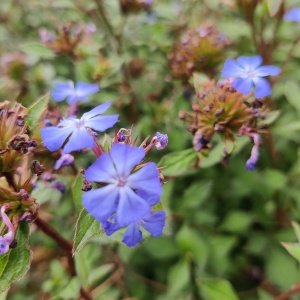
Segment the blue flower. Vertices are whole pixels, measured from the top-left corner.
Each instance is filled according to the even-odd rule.
[[[168,144],[168,135],[166,134],[162,134],[164,133],[157,132],[155,136],[156,140],[155,146],[157,150],[161,150],[166,148]]]
[[[54,170],[57,170],[61,168],[62,167],[71,165],[74,161],[74,159],[75,159],[73,155],[69,154],[62,154],[60,158],[56,161],[54,166]]]
[[[165,224],[165,212],[161,211],[152,212],[147,215],[138,221],[129,225],[126,230],[123,237],[123,241],[127,246],[132,247],[138,245],[142,240],[142,232],[140,228],[141,226],[153,236],[156,237],[161,235]],[[112,235],[113,233],[122,228],[115,221],[114,219],[107,221],[103,222],[102,225],[104,230],[108,236]]]
[[[151,207],[159,201],[162,191],[161,184],[157,167],[154,163],[147,163],[136,171],[132,173],[136,166],[144,159],[145,153],[144,148],[135,147],[125,144],[113,144],[109,152],[103,154],[86,170],[85,175],[86,180],[93,182],[98,182],[102,184],[102,187],[86,192],[83,197],[83,204],[87,211],[98,221],[104,222],[114,217],[118,226],[123,227],[133,223],[137,222],[150,213]]]
[[[296,7],[292,8],[286,12],[284,16],[284,20],[290,22],[300,22],[300,7]]]
[[[44,145],[51,151],[55,151],[63,147],[63,153],[68,153],[86,148],[93,148],[95,145],[95,131],[102,132],[111,127],[118,121],[118,115],[112,115],[102,116],[101,114],[107,110],[111,105],[110,101],[98,106],[86,113],[85,112],[79,120],[73,116],[62,120],[57,126],[47,127],[41,129],[41,134]]]
[[[67,81],[69,82],[61,83],[57,83],[54,85],[54,89],[51,93],[51,94],[55,101],[60,102],[66,99],[69,104],[74,104],[78,102],[79,101],[86,101],[88,100],[88,96],[98,92],[99,91],[99,87],[97,84],[93,84],[81,82],[78,82],[74,87],[74,83],[71,81]]]
[[[262,56],[251,56],[253,57],[239,56],[236,60],[232,59],[228,59],[225,63],[222,72],[222,77],[233,79],[232,86],[241,93],[245,95],[249,95],[254,87],[254,94],[257,99],[262,98],[267,96],[271,94],[271,86],[267,79],[263,77],[270,76],[275,76],[279,74],[281,70],[280,68],[271,65],[261,66],[262,62]]]

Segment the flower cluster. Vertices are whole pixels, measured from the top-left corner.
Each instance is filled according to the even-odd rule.
[[[60,54],[64,54],[69,56],[72,58],[77,59],[81,57],[81,54],[77,50],[78,46],[91,36],[96,30],[96,28],[94,24],[81,25],[77,25],[70,23],[65,25],[58,29],[57,34],[50,32],[46,29],[42,27],[39,31],[40,41],[56,53]]]
[[[200,71],[211,75],[215,75],[215,69],[220,62],[224,59],[224,51],[229,44],[229,40],[214,27],[215,26],[205,24],[193,30],[189,30],[183,34],[180,40],[168,54],[169,63],[171,68],[172,74],[175,78],[180,78],[187,81],[195,71]]]
[[[237,91],[231,86],[231,82],[227,81],[216,83],[211,80],[196,87],[197,93],[196,101],[193,104],[191,112],[183,112],[179,115],[188,124],[188,130],[194,135],[193,144],[196,151],[200,152],[206,149],[210,149],[212,145],[212,139],[215,134],[221,135],[225,141],[234,141],[238,136],[245,135],[254,141],[254,136],[261,134],[265,128],[259,126],[259,120],[263,120],[267,115],[267,110],[261,102],[250,98]],[[251,158],[251,168],[250,163],[245,166],[249,169],[253,169],[258,158],[258,154],[255,160]],[[257,151],[260,142],[255,142]]]
[[[16,232],[20,221],[29,221],[35,216],[38,206],[33,198],[29,194],[33,187],[33,181],[42,173],[44,168],[38,161],[33,159],[33,156],[37,146],[36,141],[32,139],[30,131],[26,123],[27,109],[20,104],[6,101],[0,103],[0,201],[2,225],[0,228],[0,254],[4,254],[8,252],[13,243]]]
[[[88,148],[92,149],[97,156],[97,160],[84,171],[83,204],[88,213],[101,223],[108,236],[121,229],[127,228],[124,234],[123,242],[131,248],[142,241],[142,233],[141,228],[143,228],[153,236],[161,235],[165,222],[165,212],[155,210],[156,206],[160,199],[162,191],[162,177],[157,166],[153,163],[144,161],[147,152],[154,148],[160,150],[165,148],[168,143],[168,135],[158,132],[151,140],[145,139],[139,147],[135,145],[136,139],[132,139],[132,130],[121,128],[114,136],[108,150],[97,141],[97,132],[102,132],[115,125],[118,120],[118,115],[101,115],[111,106],[111,102],[106,102],[83,114],[80,119],[72,115],[59,121],[57,125],[47,126],[41,129],[41,134],[44,146],[51,151],[61,150],[61,155],[54,165],[55,170],[67,165],[73,164],[75,158],[70,153]],[[51,94],[57,102],[66,99],[71,105],[80,100],[85,100],[88,95],[98,91],[98,85],[78,83],[74,86],[70,83],[61,83],[56,85]],[[92,189],[91,181],[97,183],[97,188]]]

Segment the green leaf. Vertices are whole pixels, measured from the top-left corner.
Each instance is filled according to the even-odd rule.
[[[64,299],[66,300],[71,299],[77,299],[80,292],[80,283],[81,285],[79,278],[75,277],[76,278],[72,278],[68,283],[55,297],[57,299]]]
[[[1,293],[7,290],[13,282],[19,279],[25,275],[29,268],[31,255],[30,256],[30,251],[28,247],[28,243],[29,231],[28,225],[22,222],[19,227],[16,238],[17,242],[17,247],[12,249],[6,254],[0,257],[0,293]]]
[[[203,295],[204,300],[237,300],[239,299],[232,286],[227,280],[221,279],[204,279],[206,280],[201,280],[199,284],[201,292]]]
[[[287,82],[286,82],[284,91],[285,93],[286,98],[291,105],[300,113],[300,97],[299,99],[300,92],[300,88],[298,83],[294,81],[289,81]]]
[[[195,170],[194,165],[196,161],[197,157],[196,151],[192,148],[181,151],[170,153],[166,155],[160,160],[159,165],[159,166],[163,167],[163,174],[166,176],[177,176],[189,174],[190,172]]]
[[[105,264],[95,269],[91,270],[88,276],[88,285],[91,286],[92,286],[98,283],[111,272],[114,268],[114,264]]]
[[[83,183],[83,177],[79,173],[76,177],[71,189],[73,202],[77,211],[80,211],[82,208],[82,197],[83,193],[82,189]]]
[[[208,255],[208,245],[205,243],[196,230],[192,229],[187,226],[183,226],[177,234],[176,237],[176,241],[179,246],[183,252],[187,253],[187,252],[191,253],[194,260],[202,267],[204,267],[207,261]]]
[[[104,231],[102,230],[99,222],[97,221],[91,216],[83,209],[80,214],[75,227],[75,232],[73,242],[73,254],[74,254],[80,251],[84,246],[87,243],[93,239],[97,237],[105,235]]]
[[[33,136],[39,136],[39,132],[40,126],[38,126],[41,120],[47,109],[49,101],[49,94],[46,94],[40,98],[35,102],[28,108],[28,114],[26,118],[26,122],[32,132]]]
[[[297,237],[299,244],[300,242],[300,226],[297,222],[293,221],[292,220],[292,225],[295,233]]]
[[[207,156],[203,156],[200,152],[199,154],[200,162],[200,168],[208,168],[220,162],[222,159],[224,152],[224,144],[221,142],[219,142],[208,154]]]
[[[268,125],[269,125],[275,122],[278,118],[280,114],[280,111],[279,110],[276,110],[272,111],[267,114],[266,118],[260,121],[259,122],[259,126]]]
[[[188,261],[184,259],[176,263],[170,270],[168,276],[168,293],[170,297],[172,295],[175,296],[187,286],[190,278],[189,265]]]
[[[267,0],[267,4],[268,6],[269,12],[272,17],[276,15],[278,12],[283,2],[283,0]]]
[[[20,51],[21,49],[24,53],[25,52],[29,59],[30,63],[34,64],[38,62],[39,60],[44,59],[52,59],[55,57],[55,53],[51,50],[42,44],[37,42],[27,42],[20,46]]]
[[[207,200],[211,193],[212,187],[213,186],[211,181],[197,181],[186,189],[184,192],[183,196],[179,204],[181,209],[189,208],[192,209],[199,207]]]
[[[300,261],[300,243],[281,243],[284,248],[288,251],[290,255],[294,257],[299,263]]]
[[[224,230],[233,233],[242,233],[247,231],[253,220],[253,216],[246,212],[235,210],[237,211],[232,211],[228,213],[226,218],[221,226],[222,230]]]

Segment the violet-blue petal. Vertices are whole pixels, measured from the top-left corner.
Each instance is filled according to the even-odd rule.
[[[150,208],[149,204],[135,193],[129,187],[124,187],[119,190],[120,199],[119,197],[119,202],[116,214],[116,218],[117,222],[120,226],[126,226],[130,224],[138,221],[150,212]]]
[[[118,120],[119,115],[109,115],[105,116],[97,116],[93,118],[89,119],[85,121],[85,126],[89,128],[91,128],[96,131],[102,132],[109,128],[113,127]]]
[[[71,133],[72,133],[72,128],[66,127],[47,127],[41,129],[41,135],[43,143],[50,151],[55,151],[62,147],[63,144]]]
[[[142,240],[142,233],[137,224],[131,224],[133,225],[129,225],[126,231],[125,230],[124,236],[122,241],[129,247],[133,247],[140,243]]]
[[[103,222],[107,220],[117,208],[119,195],[118,190],[112,185],[107,185],[107,186],[100,188],[88,191],[83,194],[83,205],[90,214],[98,221]]]
[[[64,154],[55,162],[54,169],[55,170],[57,170],[64,166],[68,166],[72,164],[74,161],[74,156],[70,154]]]
[[[126,177],[130,174],[132,170],[137,164],[141,162],[145,155],[145,152],[143,148],[134,147],[129,145],[123,144],[113,144],[111,148],[110,153],[111,158],[115,165],[118,173],[121,176]]]
[[[75,128],[71,136],[65,146],[64,145],[63,153],[69,153],[73,151],[85,149],[83,148],[92,148],[95,144],[94,138],[92,136],[88,131],[86,128],[82,127],[82,128]]]
[[[300,7],[296,7],[292,8],[285,13],[284,18],[285,21],[296,22],[300,22]]]
[[[106,235],[110,236],[111,235],[115,232],[121,228],[115,221],[115,220],[111,221],[106,221],[102,222],[102,227],[106,234]]]
[[[232,85],[234,88],[240,92],[245,95],[249,95],[252,89],[253,85],[252,80],[247,78],[247,79],[240,78],[236,78],[233,82]]]
[[[103,113],[111,106],[111,102],[106,102],[102,104],[97,106],[93,109],[88,112],[84,113],[80,119],[86,121],[95,117]]]
[[[253,80],[255,85],[255,89],[254,94],[257,99],[263,98],[267,96],[271,95],[272,89],[271,91],[271,86],[267,79],[258,77]]]
[[[270,76],[278,76],[276,75],[280,74],[281,70],[280,68],[272,65],[264,65],[266,66],[262,66],[258,68],[257,68],[255,72],[256,72],[257,76],[261,77]]]
[[[83,96],[83,97],[91,95],[97,93],[99,91],[99,87],[98,84],[92,83],[78,82],[75,87],[76,92],[79,96]]]
[[[88,98],[84,96],[80,96],[80,98],[76,93],[76,91],[74,94],[67,97],[67,100],[68,104],[73,105],[71,104],[75,104],[79,101],[85,102],[88,101]]]
[[[9,250],[10,243],[6,240],[8,239],[3,238],[5,237],[0,236],[0,255],[2,255],[8,252]]]
[[[138,190],[135,191],[137,195],[141,197],[143,199],[151,206],[155,205],[156,204],[160,201],[160,194],[158,193],[153,193],[153,191],[147,192],[148,191],[138,189]]]
[[[117,175],[116,169],[110,156],[108,153],[103,153],[85,172],[85,178],[89,181],[96,182],[111,183],[115,182]]]
[[[54,99],[54,100],[58,102],[62,101],[66,98],[74,93],[74,85],[72,81],[68,81],[70,82],[60,83],[58,83],[54,84],[54,89],[55,90],[51,91],[51,95]]]
[[[157,211],[159,212],[152,212],[150,215],[143,219],[142,226],[153,236],[159,236],[162,234],[164,226],[165,226],[165,219],[166,217],[165,212],[161,211]]]
[[[262,57],[259,55],[255,56],[241,56],[237,58],[237,62],[243,69],[248,70],[253,70],[255,69],[262,64]]]
[[[249,171],[255,171],[256,169],[256,163],[254,163],[249,159],[248,159],[245,165],[245,168]]]
[[[239,65],[237,64],[235,60],[231,59],[227,59],[224,64],[224,66],[222,70],[222,77],[228,78],[232,77],[236,77],[240,76],[243,71]]]
[[[136,172],[132,174],[128,177],[128,184],[132,189],[136,190],[140,190],[145,192],[156,197],[159,201],[162,191],[162,188],[156,164],[151,162],[152,163],[147,163],[146,165]]]

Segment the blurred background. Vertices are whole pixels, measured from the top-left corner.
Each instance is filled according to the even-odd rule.
[[[299,23],[283,22],[283,15],[288,8],[299,5],[298,1],[241,0],[46,0],[9,0],[0,2],[0,100],[17,100],[26,107],[53,88],[53,83],[68,80],[99,83],[101,91],[79,107],[82,112],[108,100],[113,101],[113,110],[121,115],[119,127],[129,128],[134,124],[134,133],[141,140],[160,131],[169,135],[168,149],[150,154],[151,158],[164,168],[165,181],[162,205],[168,216],[163,237],[146,239],[139,247],[129,248],[97,231],[89,242],[74,255],[79,278],[70,278],[66,270],[66,260],[55,244],[32,226],[30,242],[32,253],[31,269],[0,299],[79,299],[80,284],[89,287],[94,299],[224,300],[249,299],[269,300],[300,281],[300,272],[297,260],[288,253],[280,243],[297,241],[290,221],[300,221],[300,158],[299,154],[300,132],[300,71]],[[265,100],[272,111],[265,125],[269,134],[260,150],[260,159],[255,172],[249,172],[244,167],[252,146],[250,140],[239,138],[230,159],[224,160],[222,139],[216,137],[213,150],[196,164],[191,135],[186,129],[186,123],[178,117],[182,111],[190,111],[195,94],[194,83],[206,79],[219,80],[224,61],[230,57],[261,54],[265,63],[280,66],[283,71],[273,82],[273,98]],[[34,189],[33,194],[40,206],[40,216],[49,222],[67,238],[72,240],[80,202],[80,185],[69,170],[64,170],[56,176],[67,188],[63,191],[41,183]],[[93,155],[78,155],[77,168],[83,168],[92,163]],[[67,110],[66,104],[58,104],[52,100],[49,108]]]

